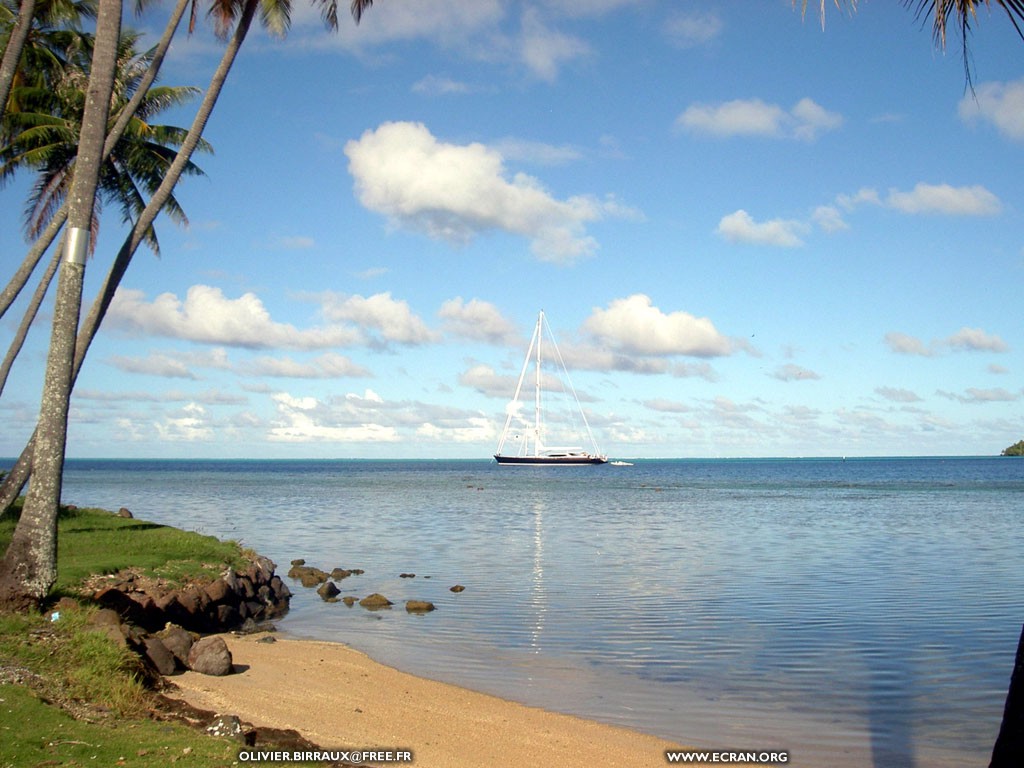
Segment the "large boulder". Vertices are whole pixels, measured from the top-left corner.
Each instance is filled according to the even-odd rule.
[[[194,639],[191,633],[179,626],[170,624],[156,634],[165,646],[170,651],[183,667],[187,666],[189,653],[194,643]]]
[[[177,669],[177,662],[175,656],[166,646],[161,639],[154,635],[147,635],[142,639],[144,656],[158,673],[162,675],[172,675]]]
[[[194,671],[213,676],[223,676],[231,673],[233,669],[231,653],[223,639],[216,636],[199,639],[191,648],[188,655],[188,668]]]

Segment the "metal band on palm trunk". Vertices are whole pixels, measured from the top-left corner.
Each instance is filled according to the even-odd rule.
[[[85,265],[87,259],[90,236],[90,232],[86,228],[74,227],[68,229],[65,247],[65,261],[72,264]]]

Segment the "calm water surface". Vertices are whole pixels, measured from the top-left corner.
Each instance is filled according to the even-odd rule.
[[[237,540],[276,560],[282,574],[295,557],[324,568],[363,568],[367,573],[341,582],[343,595],[383,592],[398,609],[377,613],[324,602],[296,584],[291,611],[279,627],[296,636],[344,642],[398,668],[532,704],[629,726],[702,748],[787,748],[793,765],[986,766],[997,731],[1024,612],[1024,570],[1020,566],[1024,461],[1001,459],[931,459],[638,461],[631,467],[503,468],[491,462],[71,461],[65,479],[65,502],[111,508],[127,506],[138,517]],[[405,599],[431,599],[439,609],[426,616],[409,616],[400,606]]]

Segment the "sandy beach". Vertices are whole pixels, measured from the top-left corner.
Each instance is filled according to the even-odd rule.
[[[235,715],[257,726],[293,729],[324,749],[412,750],[415,766],[430,768],[554,766],[588,768],[592,766],[665,766],[665,751],[679,746],[652,736],[567,715],[553,713],[407,674],[377,663],[358,651],[334,643],[276,638],[276,642],[257,642],[262,635],[239,636],[224,634],[235,664],[236,674],[218,678],[190,672],[170,678],[180,689],[171,695],[201,709]]]

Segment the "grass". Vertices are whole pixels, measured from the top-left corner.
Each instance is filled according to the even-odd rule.
[[[141,719],[111,720],[101,723],[76,720],[59,708],[48,705],[27,687],[16,685],[0,685],[0,768],[19,768],[23,766],[131,766],[135,768],[163,767],[170,764],[208,768],[237,765],[238,743],[200,736],[183,725]]]
[[[192,580],[215,579],[228,565],[239,569],[244,562],[243,551],[237,543],[136,519],[123,518],[101,509],[62,507],[58,522],[58,578],[55,589],[58,594],[68,594],[88,576],[114,573],[125,568],[139,569],[144,575],[165,579],[174,586]],[[18,504],[0,519],[0,551],[6,549],[22,507]]]
[[[139,660],[131,651],[90,627],[89,618],[96,608],[63,609],[55,622],[46,614],[0,614],[0,768],[31,766],[165,766],[169,764],[218,767],[238,764],[239,742],[210,736],[181,724],[153,720],[149,716],[154,696],[142,685]],[[58,524],[58,579],[53,596],[76,594],[80,584],[90,577],[126,569],[174,583],[218,577],[228,565],[239,569],[246,561],[245,552],[235,543],[134,519],[122,518],[104,510],[62,508]],[[0,553],[6,549],[20,513],[20,504],[0,518]]]
[[[17,682],[0,684],[0,768],[17,768],[21,766],[165,766],[171,763],[212,767],[236,765],[240,743],[201,734],[183,724],[150,720],[151,695],[140,682],[138,657],[89,625],[89,618],[97,609],[85,606],[77,610],[63,610],[57,622],[40,613],[0,615],[0,672]]]

